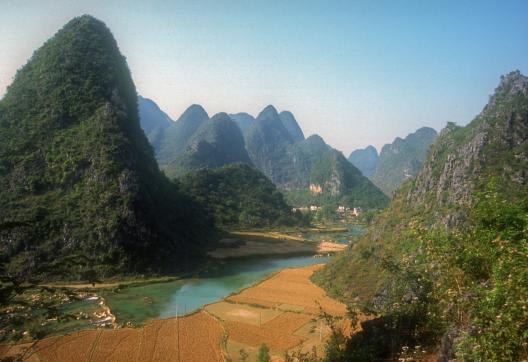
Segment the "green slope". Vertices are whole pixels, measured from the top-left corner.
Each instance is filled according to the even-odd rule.
[[[245,148],[243,136],[239,128],[231,118],[226,113],[219,113],[203,124],[189,141],[186,150],[173,161],[165,166],[164,170],[169,177],[178,177],[190,171],[207,168],[215,168],[234,163],[242,163],[251,164],[248,154]]]
[[[156,157],[161,167],[175,160],[186,148],[189,141],[200,127],[210,118],[202,106],[194,104],[188,107],[184,113],[169,127],[164,130],[163,134],[159,139],[159,146],[155,149]]]
[[[277,189],[261,172],[246,164],[231,164],[218,169],[197,171],[189,173],[180,179],[183,189],[195,197],[212,216],[218,225],[224,227],[263,227],[294,224],[296,221],[291,212],[291,207],[286,204],[281,193]]]
[[[170,264],[177,268],[182,266],[181,261],[197,253],[210,228],[205,220],[198,217],[199,209],[160,173],[149,144],[139,124],[136,92],[125,59],[121,54],[109,29],[101,22],[89,16],[82,16],[71,21],[34,53],[28,63],[20,69],[0,104],[0,257],[8,272],[36,277],[42,274],[74,279],[93,269],[101,276],[109,276],[116,273],[159,270]]]

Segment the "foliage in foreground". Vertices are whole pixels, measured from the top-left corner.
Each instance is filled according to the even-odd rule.
[[[450,355],[465,361],[514,361],[528,359],[528,192],[522,192],[514,202],[501,193],[496,182],[491,182],[486,191],[479,194],[467,226],[455,232],[431,231],[416,225],[410,229],[407,240],[402,247],[406,249],[404,257],[384,257],[381,262],[385,270],[390,273],[391,282],[377,306],[379,313],[399,321],[411,318],[416,322],[409,329],[410,333],[420,338],[422,342],[433,344],[443,338],[442,349],[448,350]]]

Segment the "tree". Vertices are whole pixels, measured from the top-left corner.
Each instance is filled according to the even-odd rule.
[[[265,343],[264,343],[260,346],[257,357],[257,362],[270,362],[271,360],[270,354],[269,353],[269,349]]]

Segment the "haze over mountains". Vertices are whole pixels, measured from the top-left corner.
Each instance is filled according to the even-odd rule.
[[[433,129],[428,127],[423,127],[412,133],[403,139],[397,136],[393,143],[384,145],[379,155],[373,146],[368,146],[367,148],[353,151],[349,156],[348,160],[362,171],[362,173],[366,176],[387,195],[391,196],[396,189],[406,180],[416,175],[420,169],[427,155],[427,151],[437,136],[437,132]]]
[[[216,115],[207,121],[208,115],[200,105],[193,105],[175,122],[158,133],[159,142],[152,141],[161,168],[171,177],[178,177],[194,170],[220,167],[234,163],[245,163],[256,167],[285,192],[289,201],[298,206],[306,206],[312,203],[321,204],[327,202],[343,203],[350,206],[373,207],[377,208],[385,206],[388,199],[366,178],[337,151],[328,146],[320,136],[314,135],[306,139],[293,114],[287,110],[280,113],[271,105],[262,110],[256,118],[246,113]],[[147,119],[141,122],[145,124],[145,133],[154,121]]]

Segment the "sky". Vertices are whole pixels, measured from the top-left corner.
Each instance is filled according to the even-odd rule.
[[[109,0],[72,1],[62,0],[0,0],[0,98],[4,95],[18,68],[25,64],[33,52],[73,17],[88,13],[105,22],[116,38],[122,53],[126,56],[138,93],[153,100],[175,120],[192,103],[201,104],[211,116],[218,112],[247,112],[256,116],[266,105],[272,104],[279,110],[289,110],[295,115],[306,136],[317,133],[328,143],[348,155],[352,150],[372,144],[378,148],[423,126],[441,129],[450,121],[464,126],[480,112],[498,83],[501,75],[517,69],[526,74],[528,70],[528,0],[471,1],[375,0],[354,1],[262,0],[113,1]]]

